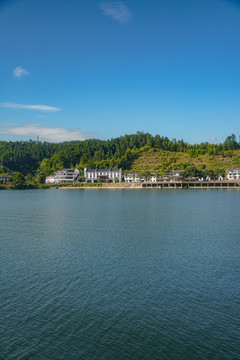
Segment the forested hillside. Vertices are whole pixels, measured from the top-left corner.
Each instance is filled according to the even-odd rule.
[[[147,133],[138,132],[137,134],[123,136],[109,140],[101,140],[93,139],[76,142],[53,143],[32,141],[22,142],[0,142],[0,173],[10,173],[18,171],[25,175],[30,174],[34,175],[39,174],[46,176],[62,168],[76,167],[81,170],[85,167],[92,168],[105,168],[122,167],[124,171],[158,171],[162,173],[176,169],[185,169],[189,166],[194,167],[198,170],[213,171],[219,173],[223,173],[229,167],[240,167],[240,145],[237,141],[235,135],[228,136],[224,143],[218,144],[201,143],[192,145],[182,140],[177,141],[176,139],[170,140],[168,138],[157,135],[153,136]]]
[[[12,142],[0,141],[0,172],[8,172],[19,171],[25,173],[34,173],[37,169],[44,158],[48,158],[52,157],[55,153],[63,149],[67,144],[57,144],[45,142],[39,142],[30,140],[26,142],[20,141]]]

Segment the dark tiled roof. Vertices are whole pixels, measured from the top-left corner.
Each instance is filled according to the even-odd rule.
[[[118,172],[122,170],[120,169],[87,169],[86,172],[115,172],[117,171]]]

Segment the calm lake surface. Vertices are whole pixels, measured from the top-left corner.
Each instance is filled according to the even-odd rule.
[[[52,190],[0,191],[0,359],[22,359],[26,360],[53,359],[115,360],[120,359],[146,360],[185,359],[240,359],[240,290],[240,190],[96,190]]]

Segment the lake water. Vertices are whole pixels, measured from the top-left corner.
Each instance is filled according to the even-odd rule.
[[[239,289],[240,281],[240,190],[62,190],[0,191],[0,359],[37,360],[41,359],[130,360],[240,359],[240,293]]]

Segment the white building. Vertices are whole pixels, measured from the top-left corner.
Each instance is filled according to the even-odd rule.
[[[157,177],[155,173],[150,173],[148,178],[147,180],[144,176],[140,178],[138,175],[139,174],[132,173],[134,174],[127,174],[127,172],[124,176],[124,181],[129,183],[134,182],[132,183],[145,182],[147,181],[152,182],[157,182]]]
[[[240,178],[240,169],[227,169],[227,179],[230,180],[239,180]]]
[[[80,175],[80,173],[78,169],[77,169],[71,168],[73,169],[63,169],[57,172],[53,175],[46,177],[45,183],[48,184],[68,183],[73,183],[77,181]]]
[[[184,171],[182,170],[174,170],[174,171],[167,173],[164,174],[163,179],[166,180],[179,180],[183,178]]]
[[[122,180],[122,169],[90,169],[84,168],[84,174],[85,180],[87,183],[102,182],[117,182],[115,181],[121,182]]]
[[[174,170],[173,172],[173,176],[176,180],[177,179],[183,178],[184,171],[182,170]]]
[[[134,174],[127,174],[127,172],[124,176],[124,181],[129,183],[136,182],[140,182],[140,179],[137,174],[133,173]]]
[[[216,180],[215,177],[207,176],[206,177],[206,181],[215,181]]]
[[[12,175],[0,175],[0,183],[4,184],[9,182],[9,180],[11,176]]]
[[[55,179],[54,175],[50,176],[47,176],[45,180],[45,183],[48,184],[54,184],[55,183]]]
[[[157,181],[157,177],[155,173],[150,173],[150,180],[148,181],[156,183]]]

